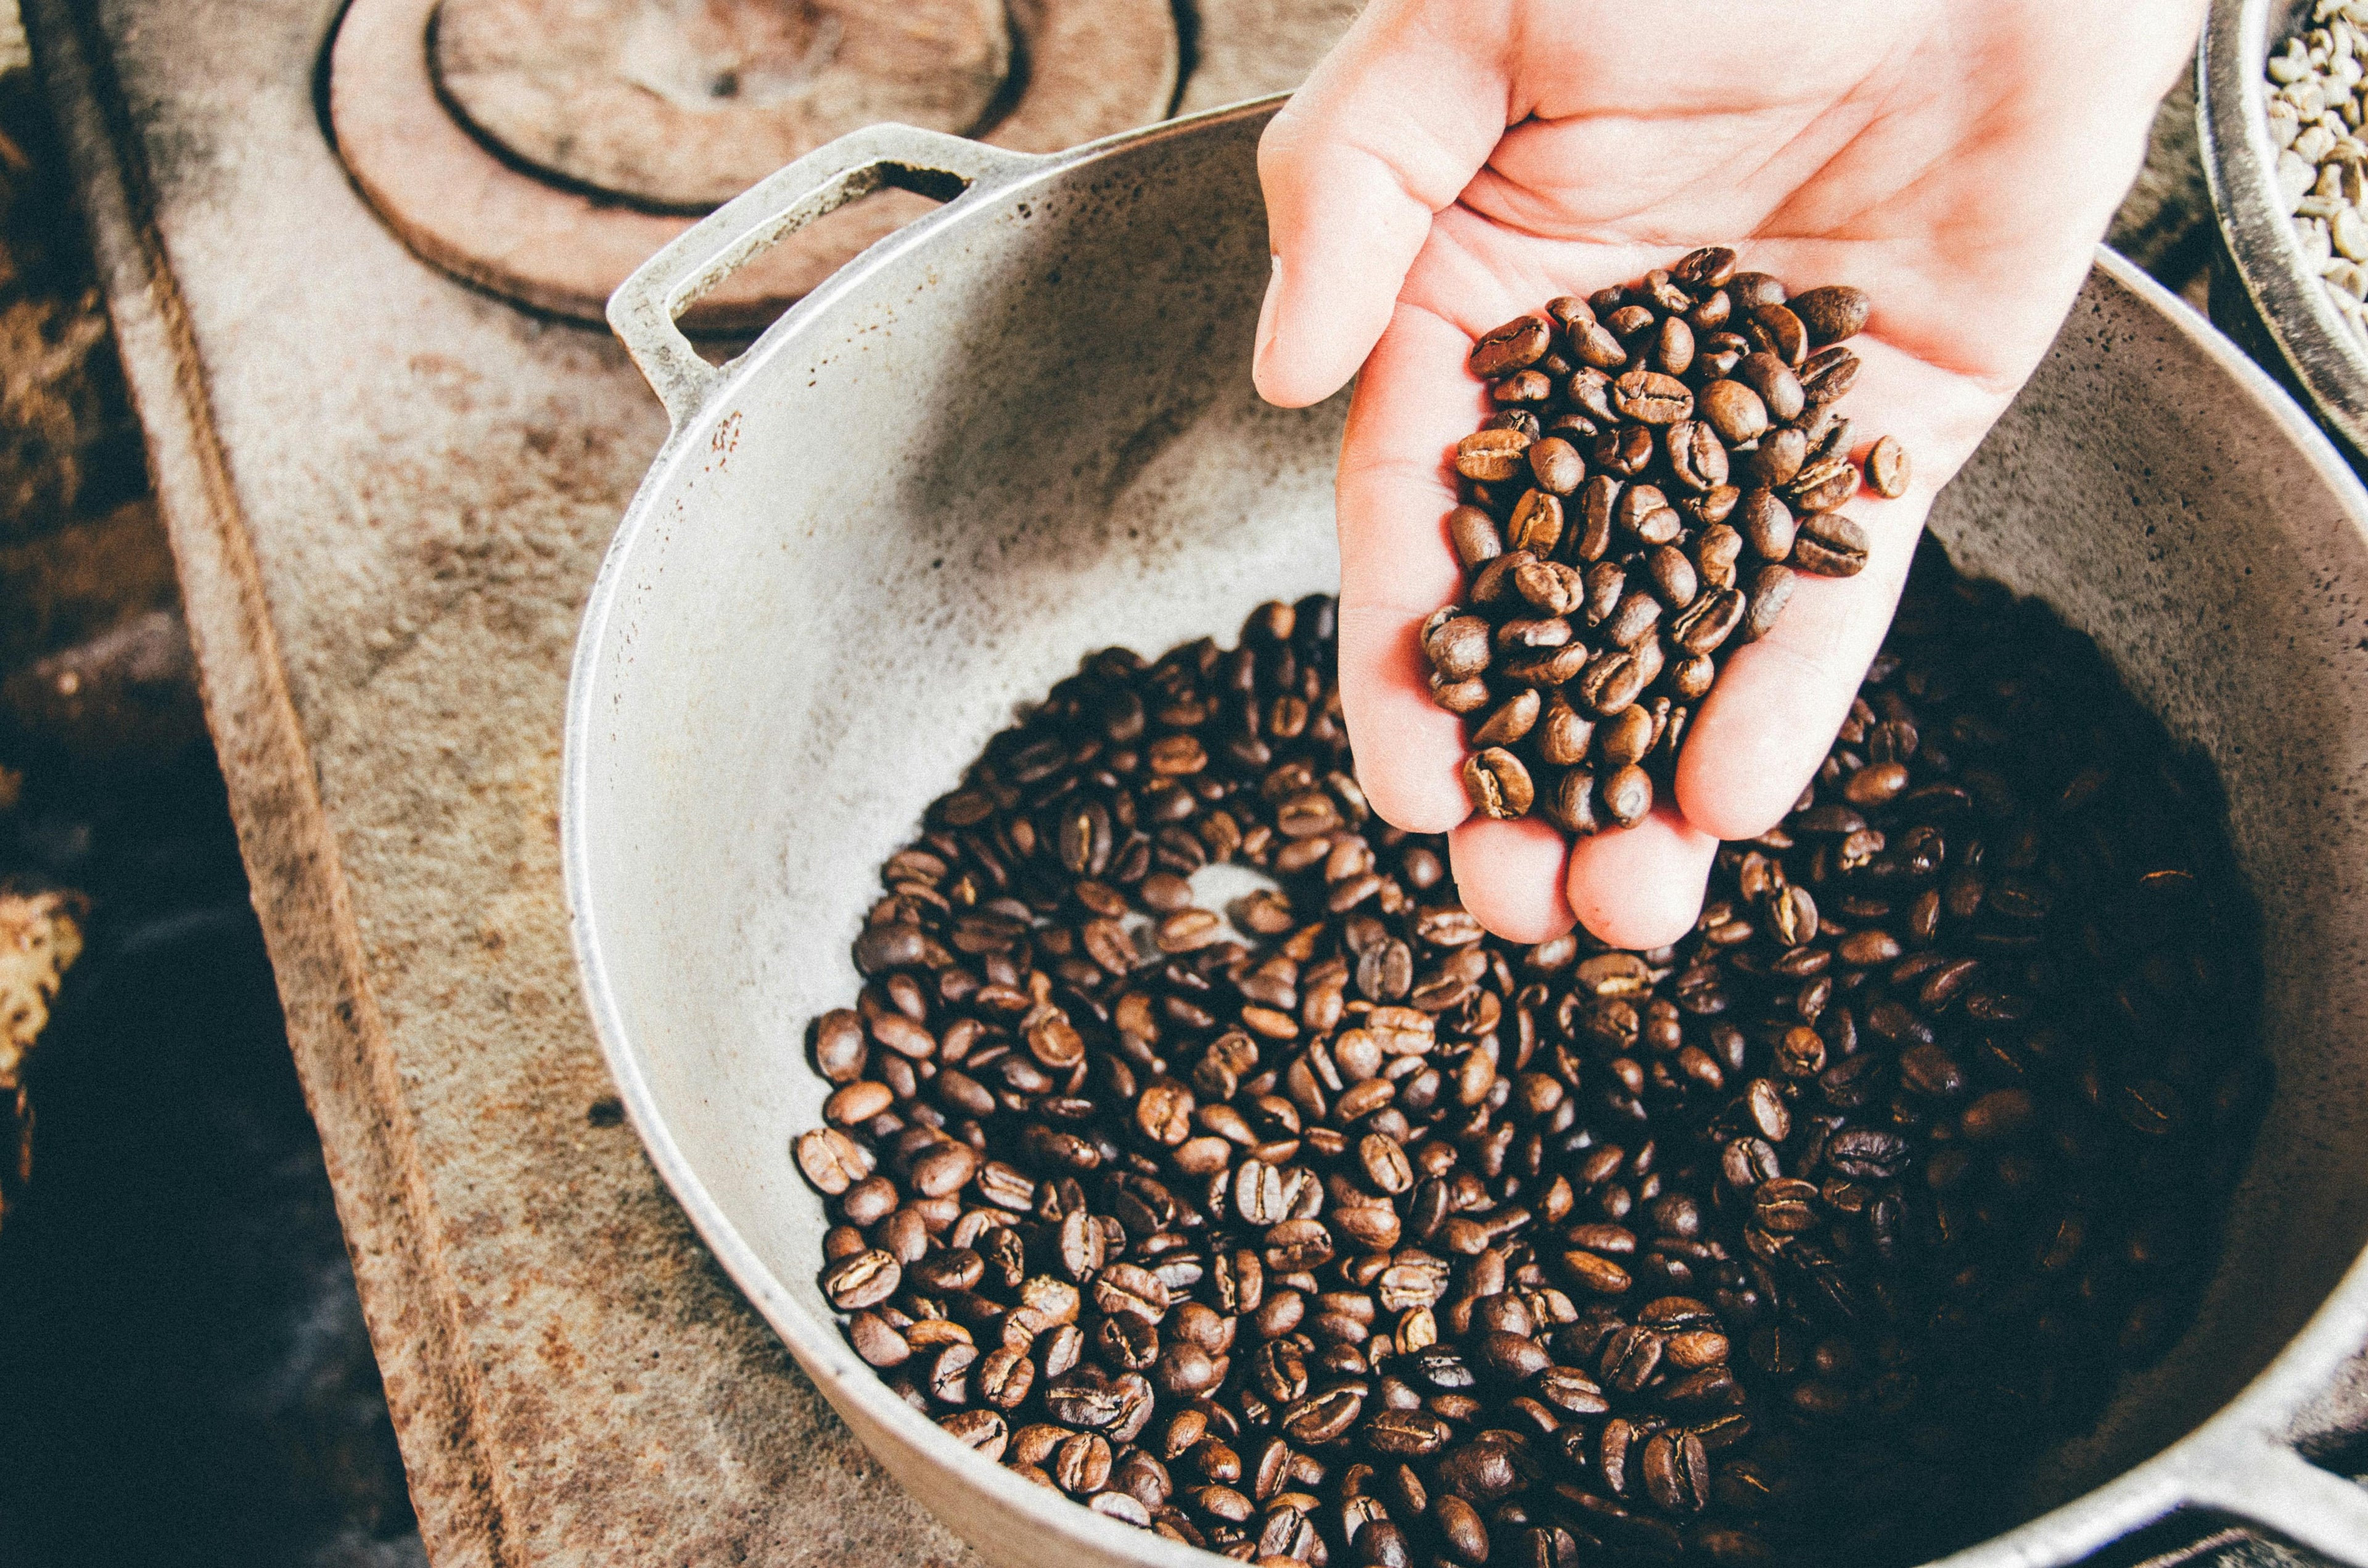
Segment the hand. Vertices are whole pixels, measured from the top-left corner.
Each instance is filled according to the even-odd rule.
[[[1890,620],[1930,498],[1971,453],[2049,347],[2088,270],[2092,248],[2137,170],[2152,111],[2192,47],[2203,0],[1375,0],[1267,131],[1259,153],[1276,269],[1257,332],[1256,380],[1262,395],[1287,407],[1322,400],[1360,371],[1338,470],[1340,683],[1363,789],[1382,817],[1409,831],[1447,832],[1465,905],[1490,929],[1515,941],[1543,941],[1579,920],[1607,943],[1642,949],[1678,940],[1696,919],[1718,840],[1758,835],[1782,820],[1825,756]],[[1793,287],[1856,284],[1875,301],[1858,382],[1843,405],[1860,449],[1889,432],[1912,454],[1913,485],[1896,501],[1864,493],[1847,508],[1873,541],[1869,567],[1852,579],[1804,578],[1774,632],[1735,654],[1692,722],[1670,800],[1635,828],[1566,844],[1543,819],[1474,820],[1459,778],[1463,722],[1431,704],[1417,629],[1462,588],[1443,520],[1456,499],[1446,455],[1488,407],[1464,360],[1473,337],[1560,294],[1586,295],[1714,243]]]

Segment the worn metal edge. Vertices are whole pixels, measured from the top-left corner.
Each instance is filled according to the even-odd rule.
[[[317,1130],[425,1544],[438,1568],[518,1563],[523,1555],[506,1521],[517,1517],[503,1467],[492,1461],[493,1441],[408,1105],[368,973],[342,866],[288,685],[262,582],[218,436],[195,336],[154,224],[153,189],[94,19],[86,31],[65,0],[25,0],[37,74],[59,126],[145,444],[152,480],[177,570],[205,706],[303,1092]]]

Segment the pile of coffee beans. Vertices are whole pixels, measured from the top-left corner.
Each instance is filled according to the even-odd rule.
[[[993,744],[898,854],[854,950],[862,993],[816,1023],[811,1048],[833,1092],[793,1154],[831,1215],[819,1280],[857,1351],[902,1396],[977,1452],[1113,1518],[1264,1564],[1566,1566],[1596,1556],[1724,1563],[1917,1561],[1990,1532],[2020,1467],[2092,1418],[2122,1368],[2157,1356],[2189,1312],[2262,1087],[2251,930],[2211,789],[2115,683],[2093,648],[2047,616],[1927,560],[1819,777],[1781,829],[1721,849],[1705,913],[1675,948],[1611,952],[1574,935],[1523,948],[1495,940],[1458,904],[1441,839],[1385,827],[1359,793],[1339,716],[1329,599],[1261,608],[1230,651],[1203,639],[1150,662],[1100,652]],[[1215,876],[1220,862],[1259,874],[1226,909],[1198,902]]]
[[[1731,652],[1768,633],[1789,603],[1797,573],[1848,577],[1865,566],[1869,540],[1838,508],[1858,492],[1850,422],[1835,412],[1861,364],[1844,342],[1866,325],[1871,302],[1861,290],[1833,285],[1793,295],[1769,274],[1735,271],[1735,252],[1713,246],[1586,300],[1565,296],[1481,336],[1468,359],[1498,409],[1453,454],[1462,498],[1447,528],[1468,578],[1462,602],[1440,608],[1421,629],[1435,701],[1467,719],[1472,748],[1462,776],[1475,811],[1515,819],[1535,808],[1574,836],[1636,824],[1668,783],[1691,716]],[[1883,437],[1864,456],[1866,482],[1884,497],[1906,492],[1909,460],[1896,438]]]

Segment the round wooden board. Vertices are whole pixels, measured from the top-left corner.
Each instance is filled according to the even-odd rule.
[[[1011,65],[1010,27],[1001,0],[441,0],[431,22],[430,66],[444,97],[478,132],[520,161],[577,184],[684,212],[706,211],[786,164],[850,130],[887,119],[965,135],[987,118]]]
[[[430,68],[429,23],[438,0],[352,0],[330,47],[330,119],[340,153],[358,185],[394,231],[424,259],[473,284],[542,311],[598,323],[609,295],[638,265],[696,222],[695,217],[655,212],[546,180],[488,152],[439,98]],[[1030,74],[1017,103],[984,139],[1018,151],[1052,151],[1161,119],[1175,94],[1179,48],[1167,0],[1010,0],[1009,17]],[[828,215],[767,252],[691,308],[685,325],[697,332],[726,335],[758,329],[861,249],[929,208],[926,198],[889,189]]]

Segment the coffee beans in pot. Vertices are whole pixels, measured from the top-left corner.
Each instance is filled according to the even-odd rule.
[[[1562,299],[1482,335],[1468,359],[1499,409],[1452,454],[1463,497],[1448,522],[1454,551],[1469,574],[1464,597],[1423,629],[1436,701],[1465,718],[1474,752],[1462,775],[1475,812],[1506,819],[1538,810],[1575,836],[1635,824],[1668,786],[1691,718],[1727,655],[1774,629],[1798,573],[1848,577],[1866,565],[1865,532],[1839,510],[1859,489],[1845,422],[1833,410],[1858,376],[1859,359],[1846,343],[1866,326],[1872,302],[1861,290],[1827,285],[1793,297],[1767,274],[1736,273],[1732,251],[1709,246],[1627,287]],[[1555,690],[1598,728],[1592,752],[1559,756],[1511,722]],[[1902,445],[1887,436],[1867,456],[1868,483],[1885,497],[1905,493],[1909,464]]]
[[[1103,1514],[1247,1562],[1421,1565],[1918,1561],[1988,1534],[2015,1470],[2093,1418],[2119,1370],[2157,1356],[2183,1324],[2261,1086],[2251,935],[2212,795],[2087,645],[2044,614],[1926,559],[1825,767],[1782,828],[1719,851],[1707,909],[1684,942],[1648,953],[1605,950],[1575,934],[1525,949],[1494,940],[1459,904],[1441,839],[1386,828],[1359,793],[1339,714],[1329,599],[1263,607],[1230,650],[1204,639],[1152,661],[1099,652],[1002,735],[892,858],[855,950],[862,991],[814,1027],[825,1121],[793,1144],[832,1221],[816,1276],[860,1357],[960,1443]],[[1509,744],[1631,756],[1634,726],[1577,717],[1565,686],[1514,689]],[[1608,823],[1636,810],[1631,764],[1554,764],[1546,785]],[[1245,872],[1224,908],[1203,902],[1213,865]]]

